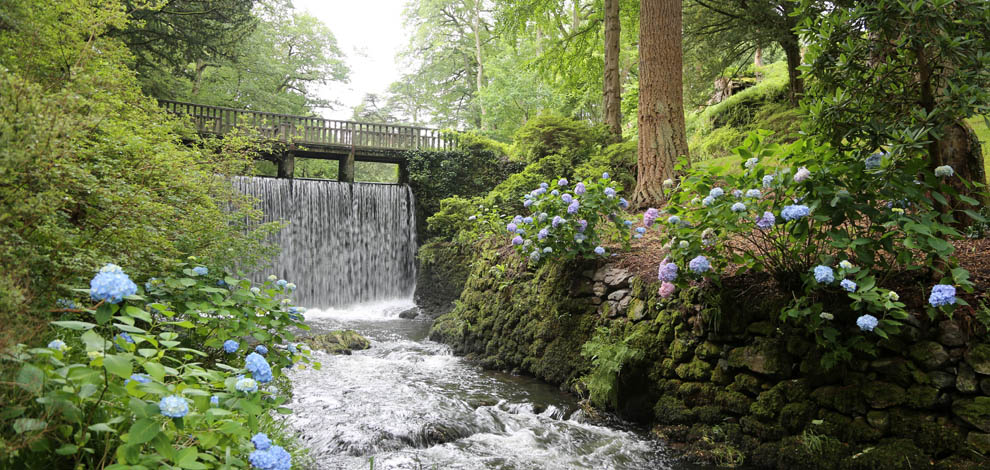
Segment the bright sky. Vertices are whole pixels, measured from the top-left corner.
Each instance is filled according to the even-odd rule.
[[[321,92],[322,97],[339,101],[344,105],[332,111],[322,111],[325,117],[335,119],[350,119],[353,109],[367,93],[383,93],[389,85],[401,76],[395,56],[406,45],[408,38],[402,24],[402,14],[406,0],[292,0],[297,10],[306,11],[320,19],[334,34],[340,48],[347,56],[346,61],[351,70],[350,82],[344,85],[334,84]]]

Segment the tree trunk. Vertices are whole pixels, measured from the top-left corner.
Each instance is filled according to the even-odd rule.
[[[473,21],[473,25],[475,44],[475,54],[477,63],[476,84],[476,91],[481,115],[480,120],[480,128],[485,129],[486,125],[486,109],[480,95],[483,85],[483,76],[484,70],[482,58],[480,31],[480,16],[481,0],[476,0]]]
[[[801,63],[801,51],[797,36],[793,31],[789,31],[779,42],[780,45],[785,53],[787,65],[789,82],[789,98],[792,106],[798,106],[800,98],[803,93],[803,82],[801,78],[798,69]]]
[[[622,141],[621,112],[620,106],[621,100],[621,86],[619,70],[620,36],[619,0],[604,0],[605,44],[604,73],[603,105],[605,121],[614,142]]]
[[[682,0],[642,0],[640,12],[640,41],[639,45],[640,67],[639,112],[638,118],[639,130],[637,185],[632,199],[635,206],[659,205],[666,200],[662,190],[662,180],[674,177],[674,165],[680,157],[688,154],[683,106],[682,73]]]

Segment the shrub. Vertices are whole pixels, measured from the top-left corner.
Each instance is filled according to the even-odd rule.
[[[550,183],[544,182],[537,188],[524,196],[524,206],[530,210],[531,216],[517,215],[504,227],[513,237],[511,242],[518,252],[528,257],[531,263],[535,265],[545,258],[570,260],[578,258],[592,259],[607,256],[607,250],[601,246],[604,235],[611,233],[627,248],[631,223],[623,217],[627,202],[617,194],[621,189],[606,172],[599,180],[580,182],[573,184],[564,178]]]
[[[637,172],[637,156],[638,150],[637,141],[632,140],[610,145],[592,156],[575,168],[572,175],[575,180],[584,180],[594,178],[604,173],[609,173],[614,181],[619,183],[626,188],[631,188],[635,187]]]
[[[529,121],[517,130],[514,138],[513,149],[513,157],[528,164],[536,162],[549,155],[568,155],[574,160],[582,159],[588,155],[605,140],[604,130],[581,121],[563,117],[550,115],[542,115]]]
[[[120,268],[109,264],[93,279],[91,289],[75,289],[88,295],[83,309],[72,300],[60,300],[63,319],[51,322],[57,337],[45,347],[16,346],[5,358],[16,372],[5,379],[4,413],[0,417],[0,446],[5,450],[2,464],[20,468],[199,468],[248,468],[255,434],[272,428],[273,412],[286,414],[288,382],[282,372],[293,364],[309,364],[308,350],[295,347],[293,329],[306,329],[300,310],[289,302],[292,284],[271,280],[259,285],[200,266],[184,266],[179,276],[148,280],[140,290]],[[249,348],[247,341],[257,341],[265,347]],[[288,458],[283,449],[277,458]]]
[[[660,294],[668,296],[691,279],[704,278],[717,282],[731,264],[744,270],[769,272],[783,290],[794,295],[796,300],[781,313],[781,318],[808,328],[828,352],[823,359],[828,366],[851,357],[850,350],[874,351],[874,341],[866,339],[896,333],[907,314],[896,293],[882,287],[894,272],[927,268],[939,279],[932,284],[954,285],[972,291],[966,270],[954,266],[953,246],[945,240],[961,236],[952,226],[959,212],[941,212],[934,208],[948,197],[957,197],[974,207],[978,201],[957,194],[950,182],[953,176],[938,176],[926,170],[926,159],[903,153],[879,154],[866,159],[802,140],[787,146],[764,143],[765,133],[755,133],[736,152],[742,172],[725,174],[719,167],[693,170],[672,192],[665,225],[670,260],[678,269],[669,268]],[[951,312],[952,306],[932,305],[929,312],[933,317],[940,311]],[[782,167],[767,167],[765,160],[780,160]],[[965,215],[982,220],[974,210],[965,209]],[[855,332],[873,331],[868,337]],[[964,304],[963,299],[953,299],[953,303]]]

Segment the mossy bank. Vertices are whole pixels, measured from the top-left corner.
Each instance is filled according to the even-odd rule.
[[[657,285],[616,266],[548,264],[529,272],[515,256],[487,250],[475,264],[454,309],[436,320],[431,336],[487,367],[527,374],[593,398],[597,405],[613,409],[626,418],[653,425],[654,433],[693,460],[760,468],[871,469],[931,468],[948,469],[986,468],[990,454],[990,345],[970,337],[965,327],[950,320],[932,323],[915,319],[902,335],[884,343],[876,357],[864,356],[826,371],[811,339],[774,321],[782,300],[760,289],[758,279],[730,279],[719,289],[702,283],[668,300],[657,297]],[[621,358],[620,363],[602,374],[603,357]]]

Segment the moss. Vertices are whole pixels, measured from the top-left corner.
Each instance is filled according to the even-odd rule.
[[[770,389],[761,393],[750,407],[750,413],[760,419],[765,421],[769,421],[775,419],[780,411],[786,403],[786,398],[782,387],[778,385]]]
[[[330,354],[350,354],[352,350],[361,350],[370,348],[370,341],[353,330],[338,330],[314,336],[304,340],[311,348],[323,351]]]
[[[692,412],[696,420],[702,423],[711,424],[717,424],[723,421],[725,417],[720,407],[713,405],[705,405],[694,408]]]
[[[675,339],[670,345],[668,352],[669,356],[676,362],[683,362],[687,361],[691,352],[691,343],[682,339]]]
[[[886,358],[873,361],[870,365],[882,378],[885,381],[894,383],[903,387],[907,387],[914,383],[914,373],[917,369],[911,361],[901,358]]]
[[[690,415],[688,410],[683,401],[673,396],[666,395],[661,397],[656,403],[653,410],[655,419],[658,423],[667,425],[672,424],[682,424],[687,422]]]
[[[845,414],[862,414],[866,412],[866,407],[859,389],[854,386],[826,386],[814,390],[811,394],[811,398],[821,406],[831,408]]]
[[[864,398],[869,405],[876,409],[883,409],[899,405],[906,400],[905,391],[902,387],[893,384],[882,382],[874,382],[870,381],[862,385],[861,390]]]
[[[754,436],[763,441],[773,441],[781,439],[785,434],[784,429],[775,423],[770,424],[762,422],[751,416],[745,416],[740,419],[740,424],[744,432]]]
[[[747,332],[755,335],[762,336],[771,336],[776,329],[770,322],[766,321],[761,321],[750,324],[747,328]]]
[[[971,425],[984,432],[990,432],[990,397],[977,397],[973,399],[961,399],[953,402],[952,409],[956,415]]]
[[[967,434],[966,443],[970,448],[983,455],[990,455],[990,434],[987,433],[971,432]]]
[[[773,461],[779,469],[828,470],[837,469],[839,460],[847,453],[845,446],[837,440],[831,437],[812,434],[805,434],[801,436],[792,436],[782,439],[777,448],[776,457]]]
[[[969,349],[965,354],[965,360],[978,374],[990,375],[990,344],[976,344]]]
[[[986,458],[982,456],[975,456],[972,458],[967,458],[961,455],[957,455],[939,461],[935,463],[933,470],[986,470]]]
[[[963,433],[956,425],[944,419],[938,419],[926,413],[899,409],[891,412],[889,432],[894,437],[912,439],[915,444],[927,452],[936,456],[946,456],[959,450],[964,439]]]
[[[695,355],[699,358],[708,361],[712,360],[717,359],[722,349],[717,345],[708,341],[706,341],[701,344],[695,349]]]
[[[938,395],[938,390],[933,387],[925,385],[916,385],[908,388],[906,395],[906,404],[911,407],[917,409],[927,409],[934,406]]]
[[[816,412],[817,408],[812,404],[808,402],[798,402],[796,403],[788,403],[780,410],[779,424],[790,433],[798,433],[806,427]]]
[[[751,405],[753,400],[742,393],[725,390],[716,394],[715,399],[715,403],[727,411],[741,415],[747,414]]]
[[[695,359],[689,363],[679,365],[676,369],[677,376],[685,380],[708,380],[711,375],[712,365],[699,359]]]
[[[910,356],[919,364],[928,370],[937,368],[944,364],[950,358],[942,345],[933,341],[924,341],[914,344],[910,349]]]
[[[729,351],[728,360],[729,365],[733,367],[742,368],[764,375],[781,376],[789,372],[790,364],[780,340],[760,337],[751,345],[733,349]]]
[[[754,395],[758,394],[761,390],[761,385],[759,380],[755,377],[751,375],[743,373],[738,373],[735,377],[733,384],[730,388],[730,390],[748,393]]]
[[[882,442],[878,445],[865,448],[860,452],[842,460],[839,466],[840,470],[889,470],[920,469],[928,466],[929,460],[922,450],[915,446],[913,442],[907,439],[890,439]]]

